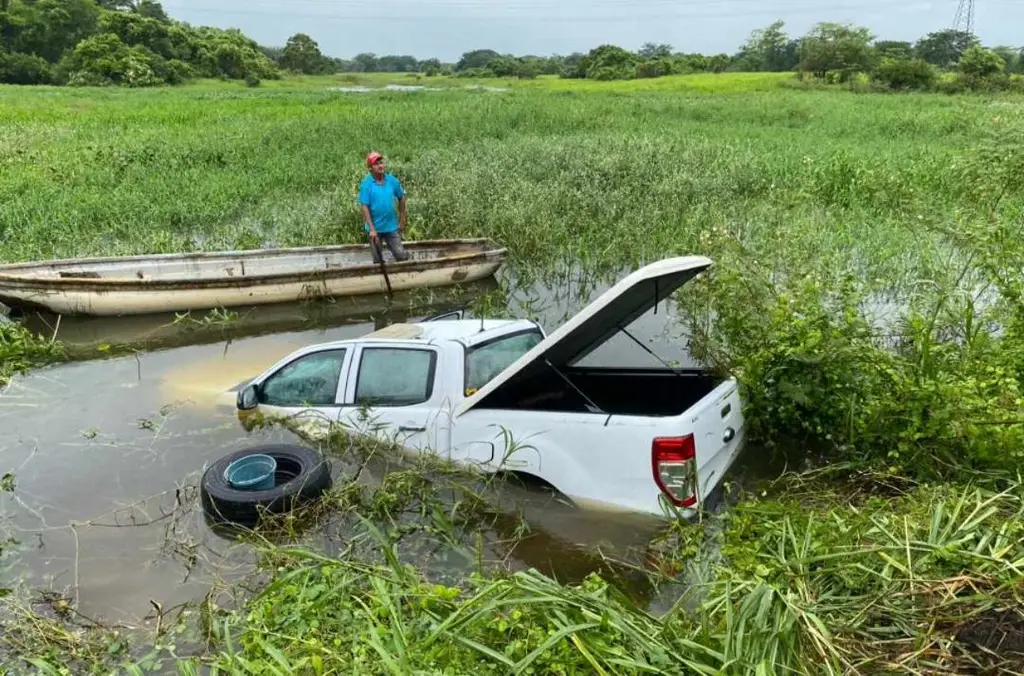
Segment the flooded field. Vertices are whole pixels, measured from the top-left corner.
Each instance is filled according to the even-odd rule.
[[[229,322],[204,320],[203,313],[185,318],[65,319],[30,316],[38,327],[52,327],[78,358],[103,356],[116,346],[123,356],[75,361],[18,377],[0,397],[0,464],[15,475],[16,492],[3,495],[3,515],[21,545],[4,583],[47,588],[75,599],[82,614],[129,623],[143,621],[156,602],[166,608],[201,599],[218,585],[248,574],[255,564],[251,547],[209,529],[198,506],[197,485],[205,466],[229,452],[268,440],[303,443],[284,429],[246,431],[235,414],[233,387],[293,350],[310,343],[357,337],[393,321],[408,321],[483,300],[494,312],[536,317],[549,333],[607,286],[577,281],[496,296],[494,284],[463,290],[460,295],[389,303],[380,297],[348,301],[311,315],[308,307],[255,308]],[[508,569],[535,568],[564,582],[578,582],[595,569],[619,576],[643,604],[658,604],[658,592],[634,566],[643,566],[645,548],[663,524],[647,517],[588,511],[569,506],[544,489],[501,483],[491,487],[488,496],[495,506],[479,551],[460,557],[414,562],[463,574],[482,558]],[[593,357],[628,363],[650,363],[652,357],[620,335]],[[632,328],[650,340],[678,328],[663,304],[658,313],[642,317]],[[314,538],[328,553],[349,536],[345,523],[322,529]],[[686,355],[677,341],[661,340],[657,350],[667,360]],[[354,466],[337,458],[332,464],[336,480],[347,480]],[[378,483],[389,469],[371,467],[361,480]]]

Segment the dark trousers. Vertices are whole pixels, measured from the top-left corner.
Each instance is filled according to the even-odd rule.
[[[378,233],[378,245],[377,247],[370,241],[370,245],[373,262],[378,265],[382,260],[378,252],[378,246],[381,248],[381,253],[384,245],[391,251],[392,255],[396,261],[403,261],[408,259],[408,253],[405,251],[401,237],[399,233],[397,231],[388,233]]]

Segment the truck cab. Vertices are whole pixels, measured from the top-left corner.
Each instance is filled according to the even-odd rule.
[[[736,381],[699,369],[683,369],[666,364],[645,368],[587,367],[585,358],[637,318],[712,264],[708,258],[692,256],[663,260],[631,273],[550,335],[534,322],[523,320],[489,320],[440,317],[413,324],[396,324],[355,339],[312,345],[293,352],[239,390],[236,407],[245,412],[258,408],[273,416],[305,416],[396,441],[412,452],[428,452],[487,472],[514,471],[539,478],[579,504],[664,515],[692,516],[700,501],[716,487],[743,445],[744,423]]]

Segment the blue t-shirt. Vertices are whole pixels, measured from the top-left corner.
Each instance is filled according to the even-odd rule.
[[[368,174],[361,182],[359,192],[359,204],[368,206],[377,233],[390,233],[398,230],[399,224],[395,200],[399,199],[404,196],[404,191],[399,180],[391,174],[385,174],[383,184],[378,184],[372,174]],[[364,222],[364,231],[369,232],[369,226]]]

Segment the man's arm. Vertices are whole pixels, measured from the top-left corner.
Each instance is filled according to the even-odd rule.
[[[369,231],[369,236],[376,239],[377,235],[375,228],[369,208],[366,204],[362,204],[361,206],[364,218],[364,222],[368,225]]]
[[[365,182],[360,185],[359,195],[358,200],[360,204],[364,219],[364,223],[368,226],[368,233],[371,239],[377,237],[374,223],[369,209],[370,197],[368,187]]]
[[[398,201],[399,233],[404,234],[406,223],[406,194],[400,180],[396,177],[392,177],[393,183],[393,192]]]

